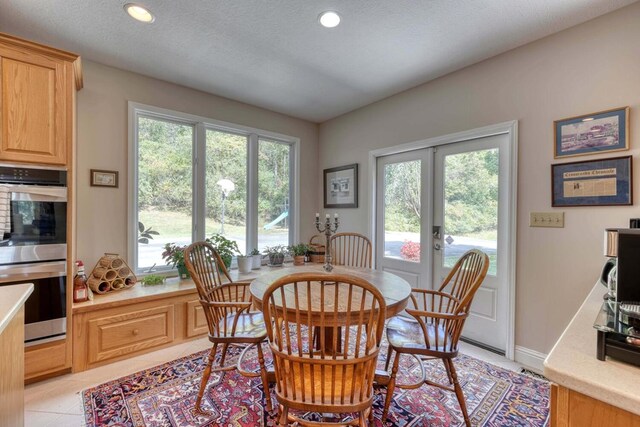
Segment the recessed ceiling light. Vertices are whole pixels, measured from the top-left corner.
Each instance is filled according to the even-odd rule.
[[[125,11],[133,18],[141,22],[146,23],[151,23],[155,21],[155,17],[149,10],[142,6],[137,4],[129,3],[124,6]]]
[[[331,11],[327,11],[320,14],[318,18],[320,24],[327,28],[333,28],[339,25],[341,19],[338,13]]]

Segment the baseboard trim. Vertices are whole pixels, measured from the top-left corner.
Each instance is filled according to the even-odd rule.
[[[516,362],[521,363],[524,367],[533,371],[542,375],[544,367],[543,365],[544,361],[547,356],[546,354],[527,348],[520,346],[516,345],[514,354]]]

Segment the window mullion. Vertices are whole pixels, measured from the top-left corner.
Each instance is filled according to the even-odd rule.
[[[206,195],[206,129],[204,123],[197,123],[195,126],[194,138],[193,161],[193,201],[193,242],[204,240],[205,236]]]
[[[258,151],[258,135],[253,133],[248,136],[247,174],[247,202],[246,206],[247,212],[247,223],[246,234],[247,242],[246,249],[248,253],[254,248],[258,248]]]

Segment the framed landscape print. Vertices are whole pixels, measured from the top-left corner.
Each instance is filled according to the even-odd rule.
[[[629,150],[629,107],[616,109],[560,120],[554,122],[554,157],[557,158],[625,150]]]
[[[344,166],[327,169],[324,170],[324,208],[358,208],[358,163]]]
[[[582,206],[599,206],[632,205],[632,156],[603,159],[552,165],[552,206],[557,207]]]

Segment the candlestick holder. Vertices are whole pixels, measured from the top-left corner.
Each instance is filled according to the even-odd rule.
[[[332,261],[332,257],[331,253],[330,244],[331,237],[337,230],[339,226],[339,222],[338,217],[334,217],[334,222],[332,225],[330,217],[327,216],[325,221],[324,228],[321,228],[321,224],[319,216],[316,216],[316,220],[315,222],[316,228],[320,233],[324,233],[326,238],[325,257],[325,262],[323,266],[325,271],[330,272],[333,270]]]

